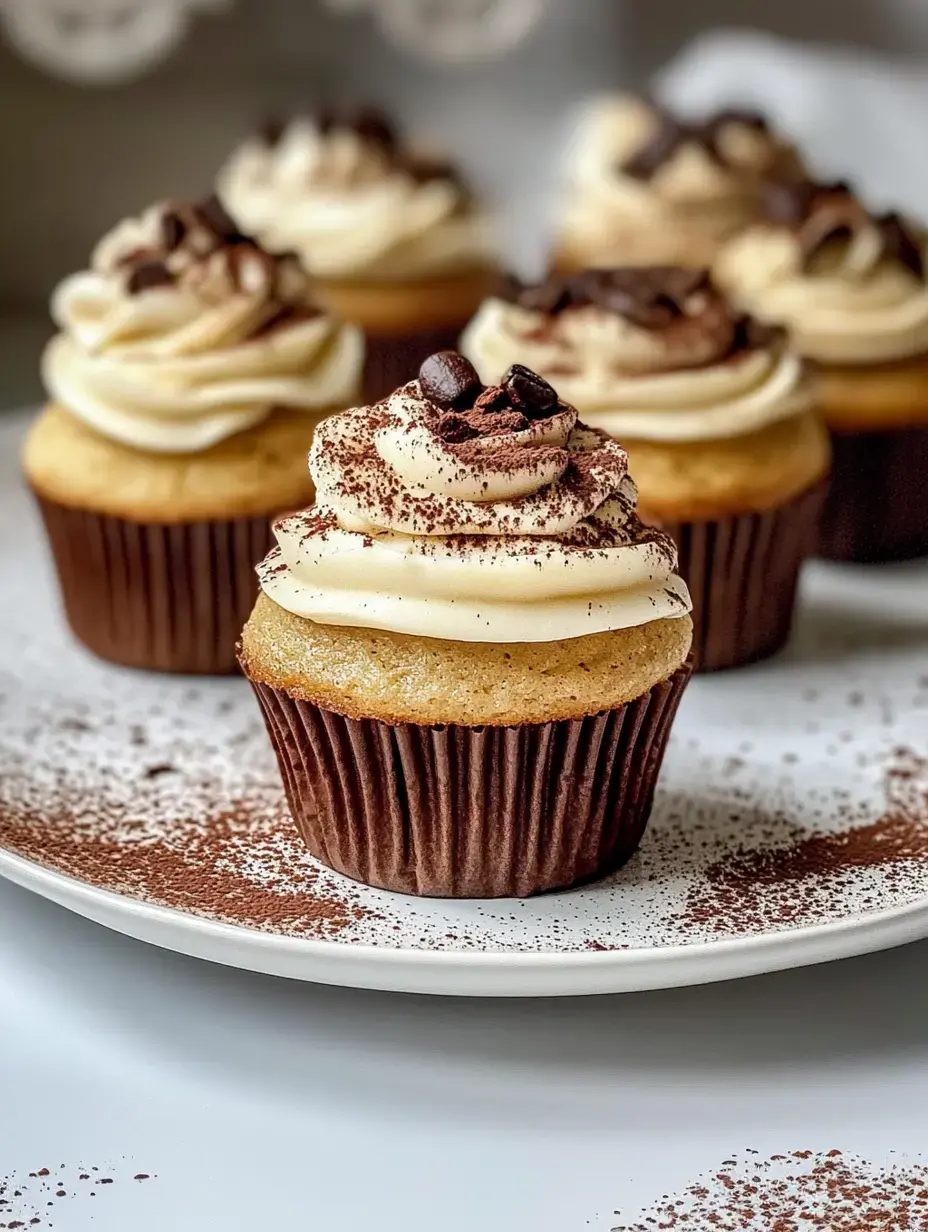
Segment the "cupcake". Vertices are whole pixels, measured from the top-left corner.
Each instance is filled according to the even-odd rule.
[[[513,283],[504,297],[487,300],[462,336],[461,347],[485,381],[497,379],[513,362],[521,362],[553,381],[589,425],[623,441],[640,494],[640,515],[673,535],[679,551],[680,571],[693,594],[695,664],[704,671],[732,667],[767,657],[782,647],[789,635],[801,562],[813,545],[829,460],[828,436],[812,409],[812,392],[801,363],[780,330],[766,327],[736,311],[703,270],[668,267],[636,267],[557,277],[532,288]]]
[[[834,464],[832,484],[823,519],[819,553],[833,560],[867,562],[911,559],[928,553],[928,494],[920,477],[928,468],[928,286],[925,230],[895,213],[871,215],[844,184],[822,185],[807,182],[771,187],[767,195],[767,219],[726,244],[717,261],[716,275],[739,301],[764,320],[784,324],[798,351],[815,365],[820,404],[833,438]]]
[[[584,117],[572,142],[565,204],[556,239],[554,265],[562,271],[581,271],[590,267],[665,264],[709,265],[722,241],[757,216],[762,182],[771,176],[783,177],[800,172],[796,152],[772,131],[760,115],[727,109],[699,122],[688,122],[645,99],[623,95],[599,101]]]
[[[525,368],[514,367],[499,384],[484,389],[471,365],[452,351],[429,357],[414,380],[380,403],[335,416],[320,427],[309,458],[318,503],[274,523],[278,544],[259,569],[262,591],[242,637],[241,662],[257,693],[278,758],[292,811],[312,854],[339,871],[375,886],[422,895],[465,897],[522,896],[588,881],[620,867],[635,851],[647,821],[671,721],[690,673],[690,603],[669,537],[639,522],[624,449],[600,432],[587,428],[547,383]]]
[[[279,512],[304,506],[313,493],[299,456],[308,452],[314,426],[326,414],[354,401],[360,384],[364,342],[358,330],[338,323],[314,305],[309,279],[295,258],[273,256],[236,230],[215,200],[199,205],[166,203],[121,224],[98,245],[89,270],[67,278],[53,294],[52,313],[59,330],[43,356],[43,375],[51,400],[27,436],[22,465],[44,516],[70,626],[84,645],[105,659],[130,666],[177,672],[222,673],[236,670],[235,642],[257,592],[253,570],[272,542],[269,522]]]
[[[220,195],[235,218],[273,249],[293,249],[316,280],[321,297],[339,317],[362,326],[368,341],[365,380],[365,399],[374,402],[410,379],[424,358],[439,349],[455,345],[459,331],[492,285],[493,269],[488,221],[451,164],[405,146],[389,122],[377,112],[367,110],[341,117],[329,111],[270,124],[235,152],[218,178]]]

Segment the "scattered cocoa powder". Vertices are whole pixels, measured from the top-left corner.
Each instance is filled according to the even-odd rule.
[[[75,1185],[65,1188],[69,1173],[77,1173],[77,1181],[85,1181],[91,1178],[85,1167],[70,1170],[66,1164],[61,1164],[53,1172],[47,1168],[29,1172],[25,1180],[20,1173],[0,1177],[0,1230],[10,1230],[28,1227],[54,1228],[56,1209],[62,1206],[61,1198],[69,1203],[87,1196],[92,1198],[97,1195],[85,1186]],[[113,1169],[113,1175],[97,1183],[110,1185],[115,1184],[121,1173]],[[132,1178],[137,1181],[156,1179],[154,1174],[138,1173]],[[95,1166],[92,1171],[100,1170]]]
[[[100,769],[102,789],[92,797],[65,777],[54,787],[37,792],[30,780],[5,778],[0,795],[0,844],[25,858],[113,892],[224,921],[283,934],[329,938],[372,912],[353,902],[351,888],[338,892],[326,871],[311,865],[290,818],[281,792],[255,789],[252,795],[225,801],[222,783],[193,782],[178,773],[144,773],[128,796],[107,792],[108,776]],[[159,785],[178,781],[169,798],[179,803],[174,814],[158,798]],[[184,797],[199,804],[191,814],[183,810]]]
[[[747,1151],[747,1158],[724,1159],[718,1170],[699,1179],[676,1196],[665,1195],[653,1207],[615,1226],[612,1232],[654,1232],[658,1229],[727,1232],[865,1232],[868,1228],[884,1232],[921,1232],[928,1227],[928,1163],[876,1165],[835,1149],[823,1152],[798,1150],[761,1159]]]
[[[817,918],[833,918],[833,901],[845,878],[865,868],[887,867],[890,880],[893,866],[928,862],[928,760],[909,749],[898,748],[885,774],[886,810],[875,822],[850,826],[836,833],[809,833],[797,827],[787,842],[772,846],[737,849],[707,866],[703,879],[691,893],[681,918],[688,924],[707,925],[719,933],[746,933],[815,922]]]

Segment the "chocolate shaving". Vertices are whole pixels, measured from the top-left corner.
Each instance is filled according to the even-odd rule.
[[[555,315],[568,309],[595,306],[617,314],[645,329],[662,329],[686,314],[686,301],[698,292],[719,296],[706,269],[654,266],[591,270],[565,277],[552,276],[536,287],[525,286],[512,277],[504,292],[511,301],[528,310]]]
[[[458,170],[451,161],[445,158],[408,150],[403,147],[397,127],[386,113],[378,107],[367,105],[351,110],[342,110],[329,106],[317,108],[311,115],[312,121],[319,133],[325,136],[337,130],[351,131],[367,145],[376,148],[395,170],[401,171],[420,184],[440,180],[451,181],[466,192],[466,185]],[[289,119],[273,115],[262,122],[258,129],[258,137],[270,150],[279,145],[290,123]]]
[[[188,224],[179,211],[170,207],[162,217],[161,228],[163,245],[168,252],[173,252],[180,247],[189,230]]]
[[[733,351],[750,350],[766,350],[783,345],[787,337],[787,330],[782,326],[763,322],[745,313],[736,323]]]
[[[897,261],[911,272],[920,281],[925,281],[925,266],[922,250],[911,229],[897,212],[890,212],[875,218],[883,240],[884,254],[888,259]]]
[[[199,222],[212,232],[225,245],[246,244],[256,246],[254,239],[242,233],[235,222],[226,210],[218,195],[213,194],[193,207]]]
[[[164,209],[160,221],[160,244],[135,249],[121,258],[118,265],[126,271],[126,288],[129,294],[137,294],[146,290],[175,283],[189,265],[197,265],[221,253],[229,279],[238,291],[261,291],[266,287],[269,299],[267,319],[258,325],[253,336],[267,333],[289,320],[314,316],[320,311],[310,300],[308,292],[300,292],[301,279],[293,280],[296,290],[283,293],[281,273],[285,266],[299,260],[293,253],[270,254],[251,237],[242,232],[215,194],[199,203],[172,202]],[[263,276],[254,282],[256,270]]]
[[[925,263],[918,235],[908,222],[895,211],[876,216],[869,213],[845,181],[819,183],[809,180],[770,183],[765,189],[764,202],[765,215],[770,222],[795,229],[799,240],[803,267],[808,272],[813,261],[827,246],[850,243],[865,226],[875,228],[881,240],[883,258],[897,263],[907,269],[920,281],[925,281]]]
[[[288,126],[287,119],[278,115],[273,115],[265,118],[258,127],[258,136],[262,143],[270,149],[274,149],[281,141]]]
[[[652,137],[638,150],[620,164],[620,170],[633,178],[645,181],[652,179],[685,145],[698,145],[718,166],[729,169],[732,164],[725,152],[721,139],[725,128],[733,124],[741,124],[762,132],[769,132],[768,124],[759,113],[729,109],[721,111],[703,121],[687,121],[663,108],[656,108],[658,124]]]
[[[126,284],[126,289],[130,295],[135,295],[145,290],[173,284],[174,278],[167,266],[161,260],[144,260],[132,268]]]

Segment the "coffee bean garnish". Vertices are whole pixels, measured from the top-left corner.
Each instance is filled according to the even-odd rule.
[[[418,377],[421,391],[426,398],[443,408],[460,410],[471,407],[484,388],[475,368],[466,358],[455,351],[447,350],[432,355],[421,364]]]
[[[174,279],[170,271],[162,261],[150,260],[143,262],[135,267],[130,274],[126,284],[126,288],[129,294],[137,294],[145,290],[173,284]]]
[[[516,364],[509,368],[502,383],[513,405],[530,419],[544,417],[554,411],[558,405],[558,395],[552,386],[539,375],[522,365]]]

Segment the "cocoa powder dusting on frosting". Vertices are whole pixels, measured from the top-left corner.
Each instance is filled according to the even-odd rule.
[[[917,1232],[928,1227],[928,1163],[901,1159],[881,1166],[835,1149],[820,1151],[797,1149],[761,1158],[753,1151],[723,1160],[717,1169],[704,1175],[675,1195],[665,1195],[646,1210],[613,1226],[612,1232],[653,1232],[657,1229],[732,1232],[855,1232]]]

